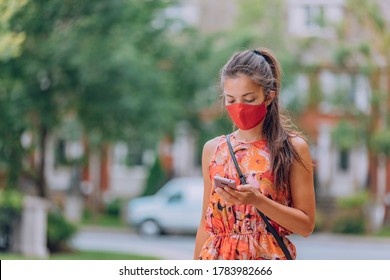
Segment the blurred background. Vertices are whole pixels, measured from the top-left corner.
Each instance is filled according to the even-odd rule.
[[[115,238],[115,234],[131,235],[135,238],[172,232],[191,234],[185,248],[191,257],[194,244],[193,235],[199,222],[203,186],[201,180],[200,164],[203,145],[209,139],[232,131],[232,124],[223,111],[219,100],[218,71],[233,53],[246,48],[268,47],[274,52],[282,64],[283,74],[281,99],[293,122],[307,137],[315,164],[315,184],[317,204],[317,223],[315,235],[322,233],[351,234],[363,236],[390,236],[390,0],[146,0],[76,0],[0,0],[0,251],[1,258],[50,258],[58,253],[79,254],[77,258],[115,258],[119,256],[80,250],[84,249],[103,249],[84,245],[94,232],[102,231],[106,234],[98,243]],[[135,252],[140,239],[123,239],[122,246],[112,244],[102,248],[111,252],[129,245],[129,252]],[[139,254],[122,256],[127,259],[148,255],[158,257],[154,252],[140,249]]]

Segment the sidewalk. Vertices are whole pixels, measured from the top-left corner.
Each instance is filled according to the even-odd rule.
[[[87,250],[98,250],[123,252],[154,256],[164,259],[177,260],[184,259],[192,259],[195,242],[195,236],[191,235],[181,236],[173,236],[169,235],[152,238],[148,238],[136,235],[130,228],[105,228],[93,226],[83,227],[73,241],[73,245],[77,248]],[[295,235],[290,236],[290,240],[294,243],[297,249],[297,259],[304,260],[342,260],[381,259],[390,260],[390,238],[369,236],[344,235],[327,233],[315,233],[307,238]]]
[[[75,248],[83,250],[92,250],[118,252],[157,257],[161,259],[177,259],[181,260],[192,259],[195,240],[195,236],[178,236],[166,235],[155,237],[146,237],[137,235],[133,230],[126,228],[110,228],[91,226],[83,227],[72,241],[71,243]]]
[[[390,260],[390,238],[369,236],[346,235],[329,233],[315,233],[306,238],[295,235],[291,236],[290,240],[294,243],[297,249],[297,259],[308,260],[386,260]]]

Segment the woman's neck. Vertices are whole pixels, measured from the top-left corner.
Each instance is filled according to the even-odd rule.
[[[257,126],[249,130],[243,130],[239,129],[236,131],[235,132],[236,139],[243,142],[250,142],[254,141],[261,140],[264,138],[263,133],[263,127],[262,123]]]

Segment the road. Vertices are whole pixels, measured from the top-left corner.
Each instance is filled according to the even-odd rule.
[[[100,250],[118,252],[135,253],[141,255],[155,256],[162,259],[175,260],[189,260],[193,258],[193,253],[195,238],[194,236],[164,236],[152,238],[141,237],[126,229],[122,230],[117,230],[94,228],[83,228],[72,241],[72,245],[76,248],[86,250]],[[302,260],[390,260],[390,238],[380,238],[336,235],[324,233],[316,233],[307,238],[300,237],[295,235],[290,238],[296,246],[298,253],[297,259]]]

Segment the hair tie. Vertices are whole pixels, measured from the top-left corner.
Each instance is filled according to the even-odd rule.
[[[253,50],[253,53],[257,54],[255,55],[263,56],[259,50]]]
[[[267,55],[263,55],[260,51],[255,49],[256,50],[251,51],[255,54],[258,55],[263,58],[265,62],[266,62],[270,65],[274,64],[273,63],[273,62]]]
[[[274,70],[272,68],[274,67],[273,64],[274,63],[271,58],[267,55],[264,56],[259,50],[256,49],[252,51],[254,54],[258,55],[263,59],[262,62],[263,60],[270,66],[273,76],[274,74]],[[275,83],[274,81],[271,89],[274,90],[276,88]]]

